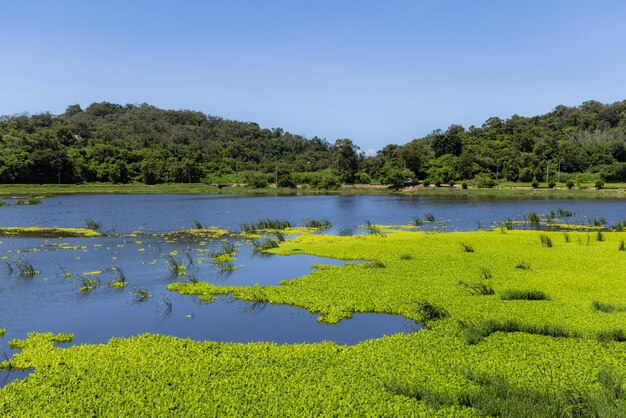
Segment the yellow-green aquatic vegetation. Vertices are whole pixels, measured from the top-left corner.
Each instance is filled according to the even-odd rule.
[[[378,260],[386,267],[374,269],[365,265],[327,266],[306,276],[274,286],[217,286],[202,282],[172,284],[168,288],[209,301],[216,295],[231,293],[237,298],[295,305],[320,313],[322,321],[333,322],[350,317],[353,313],[372,312],[400,314],[419,321],[427,321],[428,327],[418,332],[385,337],[350,346],[339,346],[333,343],[285,345],[200,342],[155,335],[112,340],[107,344],[54,348],[53,334],[34,334],[20,343],[10,365],[35,370],[26,380],[13,382],[0,391],[0,411],[7,416],[151,415],[158,416],[514,416],[610,416],[625,416],[626,345],[624,327],[626,312],[615,310],[608,314],[591,308],[593,301],[619,306],[626,298],[622,272],[626,270],[626,258],[616,248],[626,233],[605,232],[603,241],[590,240],[589,245],[576,245],[581,233],[571,232],[571,243],[563,243],[562,233],[542,232],[558,244],[549,250],[541,245],[537,231],[429,233],[404,231],[389,233],[385,240],[371,234],[348,237],[305,235],[285,242],[270,252],[284,254],[304,253],[348,260]],[[489,269],[493,277],[483,280],[499,292],[512,289],[532,289],[550,295],[550,301],[502,300],[497,296],[474,296],[458,286],[459,279],[475,280],[482,267]],[[476,253],[459,251],[459,242],[470,242]],[[522,258],[532,269],[515,268]],[[399,259],[408,252],[413,259]]]
[[[98,232],[90,229],[82,228],[58,228],[36,227],[0,227],[0,236],[14,236],[37,237],[53,238],[76,237],[92,237],[101,236]]]
[[[4,337],[6,332],[6,329],[2,328],[0,328],[0,337]]]

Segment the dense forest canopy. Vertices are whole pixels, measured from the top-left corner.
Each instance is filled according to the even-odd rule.
[[[92,104],[85,109],[73,104],[62,114],[13,115],[0,118],[0,183],[22,183],[143,182],[150,184],[169,182],[232,182],[253,184],[259,187],[276,180],[284,188],[299,183],[308,183],[315,187],[332,187],[341,182],[381,182],[385,184],[400,184],[408,177],[446,183],[465,179],[484,178],[512,181],[525,181],[568,178],[577,173],[588,173],[609,181],[626,181],[626,101],[610,104],[588,101],[577,107],[558,106],[548,114],[531,117],[514,116],[505,120],[495,117],[489,118],[481,127],[453,125],[402,145],[388,144],[374,156],[365,156],[350,139],[340,139],[332,144],[318,137],[308,138],[286,132],[280,128],[264,129],[255,123],[234,121],[187,110],[164,110],[148,105],[121,105],[104,102]]]

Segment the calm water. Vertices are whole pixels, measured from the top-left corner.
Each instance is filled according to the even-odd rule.
[[[222,240],[193,240],[170,243],[143,234],[135,238],[109,237],[86,239],[45,239],[0,237],[0,256],[11,262],[20,257],[32,261],[40,273],[32,277],[21,277],[0,265],[0,327],[8,329],[6,337],[0,339],[0,349],[10,355],[8,341],[13,338],[24,338],[30,331],[70,332],[76,335],[75,343],[103,343],[114,337],[124,337],[149,332],[206,340],[242,342],[269,341],[280,343],[313,342],[328,340],[349,344],[394,333],[416,331],[420,326],[402,317],[390,315],[359,314],[336,325],[317,323],[317,315],[296,307],[254,304],[221,297],[211,304],[200,303],[197,298],[166,291],[167,283],[187,278],[173,276],[164,261],[165,255],[172,254],[182,262],[191,258],[194,264],[188,268],[188,275],[216,284],[233,285],[274,285],[285,279],[294,279],[310,272],[312,264],[342,264],[342,261],[299,255],[287,257],[255,253],[244,240],[234,240],[237,252],[234,271],[223,271],[211,262],[210,253],[220,247]],[[626,219],[626,200],[515,200],[471,198],[387,196],[300,196],[278,197],[170,195],[69,195],[43,200],[41,205],[0,207],[0,226],[41,226],[82,227],[86,218],[95,219],[106,229],[122,233],[135,231],[162,232],[191,227],[192,220],[237,231],[241,222],[250,222],[263,218],[285,218],[298,225],[308,218],[327,218],[335,225],[327,233],[349,234],[361,231],[354,228],[368,220],[382,224],[407,224],[415,217],[423,218],[425,213],[432,213],[439,222],[429,226],[451,230],[469,230],[510,219],[520,219],[529,212],[548,213],[551,209],[564,208],[576,212],[576,217],[566,221],[584,223],[595,217],[604,217],[610,225]],[[114,280],[114,274],[105,270],[110,265],[121,266],[127,278],[128,286],[122,289],[108,288],[107,283]],[[99,279],[100,284],[94,291],[84,294],[80,292],[80,277]],[[24,377],[27,372],[0,373],[0,386],[14,379]],[[132,289],[144,289],[153,296],[143,302],[135,302]]]
[[[572,221],[586,223],[588,219],[600,216],[605,217],[610,225],[626,219],[626,200],[612,199],[557,200],[541,199],[510,199],[479,197],[442,197],[385,195],[379,196],[289,196],[186,195],[68,195],[42,200],[42,205],[0,207],[0,226],[48,226],[83,227],[85,218],[91,218],[101,223],[105,229],[113,229],[120,233],[142,230],[149,232],[160,232],[177,229],[189,228],[194,218],[206,225],[215,225],[229,229],[238,229],[241,222],[250,222],[263,218],[284,218],[301,225],[305,218],[328,218],[334,225],[332,233],[351,233],[355,225],[364,224],[366,220],[382,224],[405,224],[411,222],[413,217],[423,218],[425,213],[433,213],[438,220],[444,221],[450,230],[476,229],[478,223],[486,226],[509,219],[519,219],[529,212],[548,213],[550,209],[564,208],[574,211],[577,215]]]

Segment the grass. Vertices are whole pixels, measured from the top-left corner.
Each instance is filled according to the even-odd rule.
[[[501,300],[519,300],[540,301],[544,301],[551,300],[550,296],[544,292],[539,290],[506,290],[501,293]]]
[[[124,272],[121,267],[117,266],[111,266],[104,269],[107,271],[114,273],[116,277],[113,281],[109,283],[109,287],[117,288],[121,288],[126,286],[127,285],[127,281],[126,276]]]
[[[186,270],[186,266],[179,260],[171,254],[167,254],[166,256],[165,254],[165,261],[169,268],[171,272],[177,274],[182,271]]]
[[[385,238],[385,234],[382,229],[378,226],[374,224],[369,220],[366,220],[366,223],[364,227],[368,232],[368,234]]]
[[[328,220],[326,219],[312,219],[310,218],[305,220],[305,226],[309,228],[321,229],[325,229],[330,228],[334,225]]]
[[[525,218],[527,223],[533,226],[538,226],[541,222],[540,215],[534,212],[531,212],[527,214]]]
[[[531,265],[527,262],[525,261],[521,261],[516,264],[515,268],[521,270],[529,270],[531,269]]]
[[[431,213],[429,212],[424,214],[424,221],[427,222],[435,222],[435,216]]]
[[[138,289],[133,289],[132,294],[133,292],[133,302],[137,303],[141,303],[146,301],[152,297],[148,290],[144,289],[136,288]]]
[[[13,262],[14,270],[18,271],[19,275],[24,277],[29,276],[33,276],[39,273],[39,272],[31,261],[25,258],[16,258]]]
[[[30,196],[26,199],[20,199],[16,200],[16,205],[36,205],[41,204],[41,200],[38,198],[34,196]]]
[[[37,227],[0,227],[0,236],[32,237],[53,238],[78,237],[97,237],[101,235],[96,231],[84,228],[59,228]]]
[[[459,281],[459,286],[465,290],[472,295],[491,295],[496,294],[492,286],[486,283],[482,282],[469,282]]]
[[[251,244],[254,250],[259,251],[264,251],[269,249],[278,248],[279,246],[279,242],[270,238],[264,238],[260,239],[257,239],[251,240]]]
[[[100,283],[97,278],[90,278],[83,276],[82,275],[79,279],[79,288],[81,293],[88,293],[94,290],[98,287]]]
[[[237,299],[300,306],[318,315],[321,322],[335,323],[361,313],[389,313],[428,323],[420,332],[391,335],[348,346],[327,342],[318,344],[220,343],[153,335],[111,339],[110,343],[54,348],[51,334],[33,334],[19,344],[20,350],[10,359],[14,367],[35,369],[27,380],[13,382],[0,391],[0,408],[6,416],[154,416],[460,416],[626,416],[624,389],[626,347],[618,330],[624,329],[624,312],[605,314],[591,308],[593,300],[614,303],[626,300],[623,275],[626,259],[616,248],[626,233],[603,231],[605,240],[587,245],[559,245],[550,252],[538,244],[540,233],[562,243],[562,232],[515,230],[503,234],[493,231],[431,233],[391,230],[384,241],[372,235],[342,236],[303,234],[285,242],[271,252],[287,255],[300,253],[351,260],[380,260],[386,268],[368,268],[359,264],[315,270],[310,275],[271,286],[218,286],[204,282],[168,284],[169,290],[208,301],[216,295],[232,294]],[[484,265],[494,274],[486,283],[497,290],[513,288],[539,290],[553,297],[550,303],[529,303],[474,296],[458,289],[458,277],[476,276]],[[470,242],[479,250],[471,256],[459,250],[459,242]],[[521,258],[534,268],[528,272],[514,267]],[[573,244],[587,237],[585,232],[570,232]],[[413,259],[401,260],[401,254],[412,254]],[[600,342],[599,333],[607,334]]]
[[[593,301],[592,303],[592,307],[594,310],[606,313],[621,312],[626,312],[626,305],[621,305],[605,303],[597,301]]]
[[[86,228],[91,230],[96,231],[100,230],[101,226],[101,224],[94,220],[90,218],[85,218],[84,221]]]
[[[471,245],[461,242],[460,245],[463,252],[472,253],[474,252],[474,248]]]
[[[553,247],[553,243],[551,238],[547,235],[543,234],[539,235],[539,236],[541,243],[544,247],[549,248]]]

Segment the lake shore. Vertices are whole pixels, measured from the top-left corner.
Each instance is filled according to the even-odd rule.
[[[323,190],[300,187],[296,189],[271,187],[263,188],[253,188],[243,185],[219,187],[202,183],[178,183],[151,185],[137,183],[129,184],[90,183],[81,185],[69,184],[0,184],[0,197],[23,196],[42,196],[62,194],[219,194],[264,195],[271,196],[308,195],[380,195],[388,194],[442,196],[471,196],[517,198],[626,198],[626,184],[622,183],[607,184],[601,189],[594,188],[591,184],[573,188],[560,187],[550,188],[546,186],[535,188],[526,183],[504,183],[493,188],[478,188],[471,184],[464,190],[460,185],[435,187],[413,186],[398,190],[382,185],[344,185],[335,190]]]

